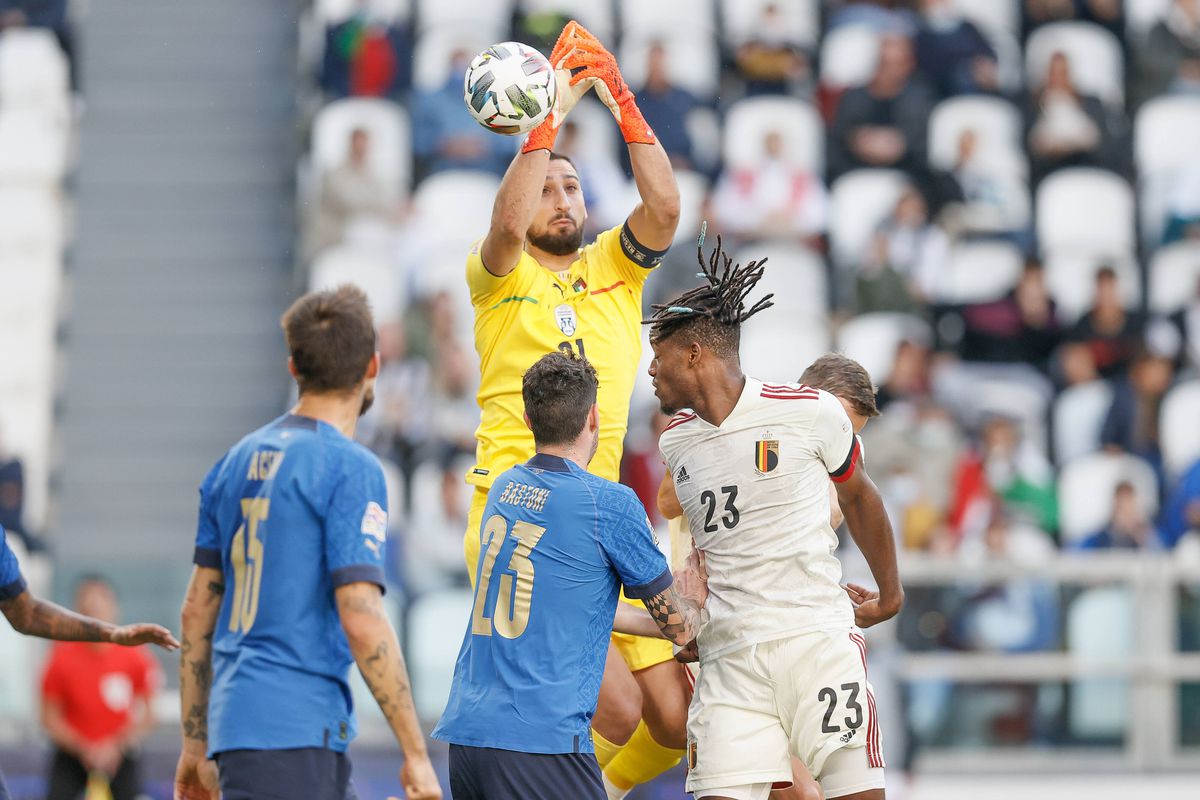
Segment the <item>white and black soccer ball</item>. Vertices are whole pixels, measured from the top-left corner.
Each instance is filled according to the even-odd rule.
[[[464,97],[467,109],[478,123],[492,132],[508,135],[525,134],[535,128],[548,116],[554,105],[557,87],[550,63],[540,52],[524,44],[516,42],[504,42],[490,46],[472,60],[465,74]]]

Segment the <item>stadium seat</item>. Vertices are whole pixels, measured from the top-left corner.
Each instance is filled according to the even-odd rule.
[[[1055,463],[1061,466],[1081,457],[1097,452],[1100,448],[1101,429],[1111,403],[1113,391],[1110,384],[1101,379],[1065,388],[1055,401],[1052,413],[1053,436]]]
[[[1168,173],[1196,162],[1195,141],[1192,137],[1193,132],[1200,129],[1200,98],[1183,96],[1159,96],[1149,101],[1140,108],[1134,121],[1134,162],[1140,175],[1147,176]]]
[[[1035,203],[1037,236],[1043,253],[1085,253],[1106,256],[1116,256],[1133,252],[1135,247],[1134,195],[1127,182],[1111,171],[1089,168],[1062,169],[1051,174],[1038,186]]]
[[[1009,364],[958,362],[947,364],[935,371],[933,377],[934,396],[938,403],[954,412],[957,419],[968,429],[980,430],[988,418],[995,416],[1006,417],[1016,422],[1024,438],[1048,458],[1048,438],[1046,432],[1047,411],[1053,398],[1053,386],[1046,377],[1028,364]]]
[[[419,597],[410,608],[408,618],[411,641],[421,643],[419,647],[409,649],[407,656],[414,692],[414,702],[418,713],[422,719],[436,719],[443,711],[450,692],[455,664],[465,631],[470,620],[474,597],[469,589],[434,591]]]
[[[1136,648],[1136,622],[1134,616],[1134,600],[1127,586],[1108,586],[1087,589],[1073,600],[1067,610],[1065,631],[1067,652],[1081,664],[1112,662],[1133,656]],[[1126,735],[1131,714],[1129,681],[1119,678],[1080,678],[1071,682],[1068,723],[1071,735],[1085,739],[1108,739]]]
[[[1025,72],[1024,53],[1020,42],[1014,34],[999,29],[981,29],[996,54],[999,88],[1008,96],[1020,96],[1025,90]]]
[[[416,90],[432,91],[441,88],[449,78],[450,57],[457,50],[461,49],[473,55],[481,52],[487,47],[508,37],[508,27],[498,28],[470,25],[450,25],[425,30],[416,42],[413,58],[413,83]]]
[[[43,253],[48,249],[60,251],[65,241],[65,234],[62,203],[56,191],[42,187],[17,187],[0,185],[0,257],[17,253],[24,254]]]
[[[617,159],[618,147],[625,147],[620,138],[620,133],[609,110],[595,96],[589,96],[581,100],[571,112],[569,119],[575,123],[578,131],[577,148],[579,154],[589,158],[601,158],[612,160]]]
[[[513,4],[512,0],[490,0],[482,3],[477,0],[415,0],[418,31],[422,33],[427,30],[446,27],[478,27],[489,30],[508,31],[512,21]],[[503,35],[500,40],[509,38]]]
[[[932,334],[927,323],[919,318],[909,314],[886,312],[873,312],[854,317],[841,326],[837,333],[837,350],[859,362],[866,370],[876,385],[886,383],[891,373],[897,348],[902,341],[932,342]]]
[[[651,2],[644,0],[617,0],[617,8],[624,38],[635,36],[652,38],[673,37],[682,29],[697,28],[701,34],[710,36],[716,29],[715,0],[693,0],[687,3]],[[626,67],[623,60],[621,66],[623,74]],[[638,85],[631,81],[631,85]]]
[[[312,6],[316,20],[323,25],[332,25],[342,22],[351,16],[356,9],[366,6],[372,17],[392,22],[407,20],[412,14],[412,0],[316,0]]]
[[[68,147],[68,132],[65,126],[35,109],[16,108],[9,110],[0,109],[0,182],[5,185],[24,184],[49,187],[57,185],[63,178],[66,171]]]
[[[314,291],[332,288],[344,283],[356,284],[368,295],[377,324],[399,319],[404,309],[404,288],[386,254],[373,249],[350,245],[341,245],[326,249],[317,257],[311,269],[309,279],[309,290]]]
[[[895,170],[863,169],[845,174],[832,184],[830,195],[830,221],[829,232],[832,258],[838,267],[853,268],[860,262],[875,230],[880,223],[893,209],[900,195],[909,182],[903,173]]]
[[[1060,533],[1064,544],[1076,542],[1106,526],[1111,518],[1113,492],[1119,482],[1126,480],[1133,484],[1139,499],[1152,517],[1157,512],[1158,498],[1158,483],[1153,469],[1143,460],[1131,455],[1104,453],[1096,453],[1080,457],[1064,465],[1060,472],[1058,488]]]
[[[668,75],[673,83],[689,91],[701,100],[709,100],[717,95],[720,77],[719,49],[711,30],[686,20],[682,23],[659,34],[650,35],[639,29],[628,29],[622,38],[618,56],[623,78],[636,92],[644,85],[648,68],[648,53],[652,44],[661,43],[666,51]],[[641,4],[652,7],[666,7],[672,4]]]
[[[1160,413],[1159,429],[1165,433],[1161,438],[1161,444],[1164,466],[1168,475],[1178,477],[1200,458],[1200,380],[1193,380],[1174,386],[1164,398]]]
[[[1137,196],[1142,247],[1148,251],[1153,250],[1161,244],[1168,213],[1168,205],[1181,173],[1170,174],[1144,175],[1138,179]],[[1192,167],[1185,171],[1200,169],[1200,167]]]
[[[996,241],[962,242],[952,247],[947,272],[939,282],[936,300],[948,304],[966,304],[992,301],[1002,297],[1015,286],[1020,275],[1024,260],[1020,249],[1011,243]]]
[[[958,157],[959,141],[964,131],[973,130],[977,137],[978,158],[981,164],[995,167],[997,173],[1019,169],[1022,176],[1027,175],[1028,165],[1023,149],[1022,138],[1023,123],[1020,111],[1011,103],[1001,98],[982,95],[970,95],[949,98],[937,104],[930,115],[928,130],[928,148],[930,165],[947,171],[955,167]]]
[[[781,15],[780,31],[772,31],[772,35],[787,41],[797,42],[807,46],[816,42],[820,32],[820,0],[792,0],[783,4],[776,0],[721,0],[721,30],[725,44],[735,47],[762,33],[758,28],[765,6],[775,5]]]
[[[954,0],[953,6],[985,33],[997,31],[1016,36],[1019,32],[1020,24],[1020,11],[1017,3],[993,0]]]
[[[741,100],[732,104],[726,113],[725,120],[723,155],[726,167],[731,168],[754,165],[761,159],[763,139],[768,132],[777,132],[782,136],[788,159],[793,163],[817,175],[824,174],[825,131],[823,123],[815,107],[791,97],[775,96],[759,96]]]
[[[370,98],[345,98],[328,103],[317,113],[312,126],[311,156],[317,179],[345,162],[351,132],[358,127],[367,130],[370,136],[369,164],[373,173],[400,198],[408,195],[411,182],[411,171],[409,154],[411,150],[409,120],[403,106],[386,100]]]
[[[734,262],[744,265],[751,261],[767,259],[766,269],[762,278],[749,299],[751,301],[770,293],[774,293],[774,306],[765,313],[777,317],[793,318],[807,316],[825,317],[829,309],[826,269],[821,257],[806,248],[793,243],[764,241],[747,244],[733,254]]]
[[[1072,21],[1048,24],[1036,28],[1026,41],[1026,76],[1030,88],[1040,87],[1046,78],[1049,62],[1055,52],[1063,51],[1069,62],[1072,79],[1081,92],[1097,96],[1111,106],[1119,107],[1124,99],[1125,67],[1120,43],[1113,34],[1093,23]]]
[[[413,198],[421,234],[432,239],[453,238],[470,243],[482,238],[488,231],[494,199],[500,184],[499,178],[490,173],[460,170],[435,173],[418,186]]]
[[[1109,257],[1082,255],[1052,255],[1047,256],[1044,260],[1047,287],[1057,306],[1058,313],[1062,321],[1071,322],[1091,307],[1095,291],[1095,274],[1103,266],[1113,267],[1117,275],[1118,287],[1126,309],[1133,310],[1137,308],[1141,297],[1139,268],[1132,256]]]
[[[1127,34],[1144,35],[1160,20],[1164,17],[1171,7],[1172,0],[1125,0],[1124,7]]]
[[[595,2],[595,0],[519,0],[518,7],[527,14],[544,13],[553,13],[564,14],[578,21],[605,44],[611,45],[615,42],[616,32],[616,25],[613,4],[609,2]]]
[[[7,109],[25,106],[41,109],[58,116],[64,112],[69,91],[67,61],[52,33],[48,30],[28,27],[7,28],[0,36],[0,107]]]
[[[811,314],[789,317],[776,313],[777,309],[771,308],[752,318],[743,325],[741,336],[741,364],[745,373],[758,379],[776,383],[797,382],[804,369],[816,359],[830,351],[829,322],[823,315]]]
[[[851,88],[865,84],[874,73],[877,60],[880,34],[870,26],[857,24],[847,24],[829,31],[822,39],[819,59],[821,84],[834,89]]]
[[[1161,248],[1155,252],[1151,258],[1148,271],[1148,308],[1152,314],[1169,315],[1178,311],[1200,293],[1200,243],[1181,241]]]

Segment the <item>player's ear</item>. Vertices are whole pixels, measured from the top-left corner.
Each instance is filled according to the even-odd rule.
[[[532,426],[530,418],[527,413],[523,413],[523,419],[526,427],[532,431]]]
[[[289,373],[294,379],[298,380],[299,376],[293,358],[289,357],[287,366]]]
[[[597,403],[593,403],[589,410],[588,419],[588,427],[589,431],[598,431],[600,426],[598,406]]]
[[[688,360],[688,366],[695,366],[699,361],[703,352],[699,342],[692,342],[689,347]]]
[[[381,364],[381,356],[378,350],[373,355],[367,366],[365,375],[365,379],[372,380],[378,376]]]

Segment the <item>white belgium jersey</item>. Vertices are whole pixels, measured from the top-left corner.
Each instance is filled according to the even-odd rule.
[[[812,631],[853,626],[853,613],[849,599],[840,585],[841,567],[834,554],[838,540],[830,525],[829,479],[847,480],[860,462],[860,448],[847,415],[835,395],[799,384],[769,385],[748,377],[740,399],[720,426],[711,425],[689,410],[675,415],[660,437],[660,447],[697,546],[704,552],[709,581],[708,618],[697,639],[704,662],[743,647]]]

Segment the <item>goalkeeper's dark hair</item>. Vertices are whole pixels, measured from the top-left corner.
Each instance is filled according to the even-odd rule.
[[[718,234],[716,245],[706,262],[701,245],[697,246],[697,258],[706,284],[687,291],[668,303],[652,305],[653,315],[642,323],[650,325],[649,337],[652,342],[660,342],[685,331],[699,342],[725,358],[737,358],[741,324],[757,313],[772,306],[773,294],[768,294],[746,308],[746,298],[764,274],[766,258],[750,262],[744,266],[733,263],[732,258],[723,252],[721,238]]]

